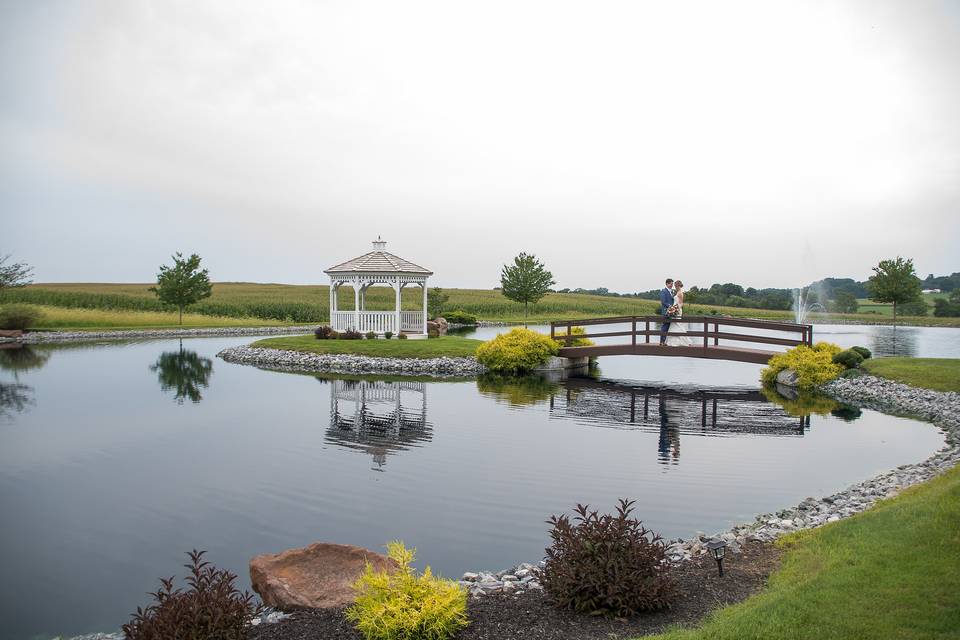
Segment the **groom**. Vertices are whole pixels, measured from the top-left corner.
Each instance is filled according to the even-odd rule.
[[[670,318],[668,314],[668,310],[674,303],[674,295],[672,290],[672,286],[674,281],[672,278],[667,278],[665,282],[665,286],[660,293],[660,300],[661,304],[660,313],[665,319],[661,326],[660,346],[665,344],[670,325]]]

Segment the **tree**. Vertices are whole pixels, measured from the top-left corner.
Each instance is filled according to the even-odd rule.
[[[0,290],[7,288],[21,287],[31,283],[31,279],[33,268],[25,263],[18,263],[6,264],[12,255],[9,254],[0,258]]]
[[[551,285],[555,284],[552,275],[534,255],[521,252],[514,260],[513,265],[504,265],[501,274],[501,282],[503,295],[509,299],[524,304],[524,318],[528,317],[528,303],[535,303],[544,297]]]
[[[432,319],[442,316],[444,307],[449,298],[448,294],[444,293],[442,288],[435,287],[428,290],[428,300],[427,304],[429,317]]]
[[[213,371],[213,365],[210,359],[199,356],[195,351],[183,350],[181,341],[180,350],[164,352],[159,356],[155,364],[150,366],[150,370],[157,373],[160,384],[163,391],[173,390],[178,404],[183,404],[185,397],[194,403],[199,403],[202,398],[201,389],[209,387],[209,380]]]
[[[951,292],[948,301],[938,297],[934,302],[935,306],[934,315],[938,317],[960,317],[960,289],[956,289]]]
[[[921,294],[921,283],[915,272],[912,259],[905,259],[899,256],[895,259],[881,260],[877,267],[873,267],[874,275],[870,276],[867,285],[871,300],[882,303],[893,303],[893,320],[895,326],[897,314],[897,305],[908,303],[917,299]]]
[[[856,313],[858,310],[858,303],[856,297],[848,291],[844,290],[837,290],[834,295],[834,299],[831,305],[831,310],[838,313]]]
[[[921,297],[919,297],[906,303],[901,306],[900,311],[902,314],[910,316],[927,316],[929,312],[929,306],[925,300]]]
[[[172,258],[175,264],[171,267],[161,264],[156,287],[151,287],[150,291],[155,292],[162,303],[177,307],[179,311],[179,322],[182,326],[182,317],[184,308],[210,296],[212,292],[212,285],[209,280],[207,269],[199,270],[201,258],[196,254],[192,254],[187,260],[183,259],[182,254],[178,252]]]

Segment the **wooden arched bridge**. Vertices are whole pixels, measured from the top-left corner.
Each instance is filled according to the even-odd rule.
[[[571,358],[619,355],[645,355],[702,358],[765,364],[780,351],[758,348],[754,345],[774,345],[790,347],[813,344],[813,326],[808,324],[712,316],[689,316],[674,321],[687,327],[686,334],[668,334],[672,337],[679,335],[689,338],[692,344],[688,346],[674,346],[660,345],[662,316],[624,316],[615,317],[551,322],[551,336],[564,342],[559,352],[559,356]],[[590,346],[571,346],[577,338],[621,338],[614,342],[608,341]],[[570,334],[573,327],[584,328],[585,334]]]

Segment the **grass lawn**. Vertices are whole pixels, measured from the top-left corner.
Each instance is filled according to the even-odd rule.
[[[327,285],[299,285],[244,283],[214,283],[212,296],[191,307],[192,312],[218,316],[267,318],[302,323],[319,323],[329,318]],[[0,298],[0,302],[21,302],[75,308],[157,311],[162,308],[147,284],[71,283],[46,283],[5,291]],[[551,293],[530,307],[529,322],[537,323],[553,320],[632,315],[648,315],[656,312],[659,303],[650,300],[568,293]],[[523,305],[508,300],[498,291],[491,289],[468,289],[444,288],[449,297],[445,309],[465,311],[483,320],[513,322],[523,322]],[[686,310],[688,315],[715,312],[722,315],[777,320],[792,319],[792,311],[783,311],[690,304]],[[880,313],[836,314],[813,314],[814,322],[844,321],[848,322],[889,323],[891,319],[882,309]],[[395,295],[389,288],[373,287],[367,292],[367,308],[371,310],[393,310]],[[960,326],[960,318],[930,318],[902,318],[903,323],[931,326]],[[409,287],[403,290],[402,307],[407,310],[419,310],[423,294],[418,287]],[[339,294],[340,308],[347,311],[353,308],[353,291],[348,287],[342,287]]]
[[[716,611],[701,627],[652,636],[661,640],[813,639],[818,640],[960,638],[960,469],[955,468],[943,476],[908,490],[864,513],[818,529],[795,533],[779,541],[786,549],[783,566],[771,578],[767,589],[742,603]]]
[[[262,339],[250,346],[323,354],[352,354],[382,357],[405,358],[422,358],[472,356],[482,341],[454,336],[444,336],[432,339],[406,340],[393,339],[357,340],[318,340],[312,335]]]
[[[960,359],[891,357],[885,357],[865,360],[860,367],[872,374],[918,387],[923,387],[940,391],[960,392]]]
[[[46,329],[90,331],[109,330],[175,329],[182,327],[178,322],[178,312],[146,312],[106,309],[102,310],[96,309],[66,308],[33,304],[43,315],[34,329]],[[234,327],[275,326],[287,324],[279,321],[256,318],[237,318],[184,313],[182,328],[211,328]]]

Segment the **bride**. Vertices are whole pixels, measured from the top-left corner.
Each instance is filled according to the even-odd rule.
[[[675,289],[674,300],[675,312],[671,314],[671,322],[668,329],[666,344],[668,346],[692,346],[694,341],[686,335],[687,331],[685,327],[680,321],[682,319],[684,298],[683,285],[682,281],[676,280],[674,283]]]

